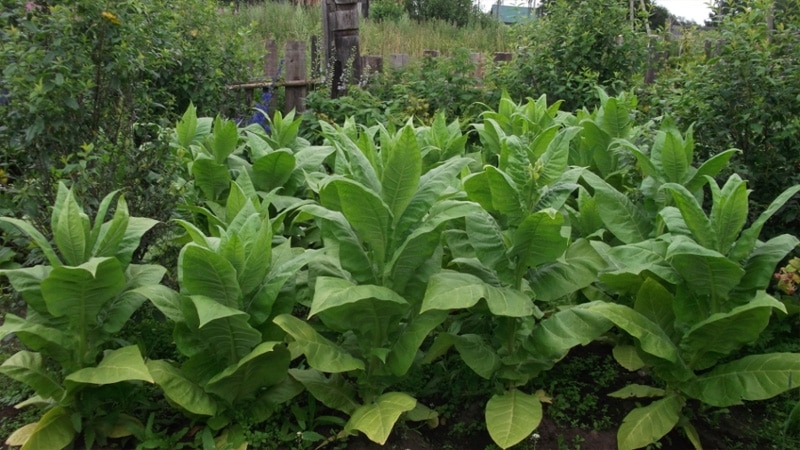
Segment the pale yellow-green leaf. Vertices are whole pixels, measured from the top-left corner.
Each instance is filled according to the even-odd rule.
[[[641,448],[656,442],[673,429],[680,419],[680,412],[685,402],[682,397],[673,395],[653,402],[649,405],[632,410],[624,419],[617,433],[618,450],[631,450]]]
[[[635,371],[640,369],[646,365],[639,356],[635,347],[630,345],[618,345],[613,348],[612,353],[614,358],[621,366],[630,371]]]
[[[39,422],[34,422],[23,426],[16,430],[6,439],[5,444],[8,446],[23,446],[28,440],[33,433],[37,426]]]
[[[362,406],[355,411],[345,426],[345,431],[350,432],[356,430],[363,432],[369,439],[381,445],[385,443],[395,424],[402,413],[412,410],[417,405],[417,400],[407,394],[398,392],[390,392],[380,396],[374,403]]]
[[[634,384],[630,384],[614,392],[608,394],[609,397],[620,398],[632,398],[663,397],[666,392],[662,389],[644,385]]]
[[[107,354],[97,367],[81,369],[67,376],[65,381],[84,384],[106,385],[124,381],[131,381],[135,380],[155,383],[146,366],[137,345],[133,345],[115,350]]]
[[[485,411],[485,418],[488,431],[493,441],[504,450],[520,442],[532,433],[538,426],[542,418],[542,406],[538,398],[534,395],[529,395],[517,390],[512,390],[499,395],[494,395],[487,403]]]

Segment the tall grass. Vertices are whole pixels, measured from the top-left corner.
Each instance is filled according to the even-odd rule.
[[[421,56],[424,50],[438,50],[446,54],[458,48],[466,48],[474,52],[490,53],[508,50],[511,42],[509,29],[506,25],[491,23],[482,25],[478,24],[460,28],[443,21],[416,22],[405,16],[395,21],[377,21],[366,19],[360,20],[360,36],[361,54],[388,56],[392,54],[409,54],[412,59]],[[280,53],[288,40],[309,40],[311,36],[322,34],[321,7],[299,7],[290,3],[264,2],[244,5],[235,13],[229,7],[220,11],[221,25],[229,32],[248,33],[246,53],[254,55],[254,67],[260,66],[259,55],[263,54],[263,47],[265,39],[276,39]]]
[[[458,48],[465,48],[474,52],[489,53],[507,51],[509,47],[509,28],[497,22],[483,27],[478,24],[460,28],[448,22],[437,20],[422,22],[414,21],[404,14],[400,19],[393,21],[376,21],[368,19],[362,20],[360,28],[361,54],[380,55],[386,57],[391,54],[407,53],[413,58],[421,56],[424,50],[438,50],[444,53],[449,53]]]

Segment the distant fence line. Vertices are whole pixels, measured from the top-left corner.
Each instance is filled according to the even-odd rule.
[[[310,58],[306,58],[307,44],[303,41],[288,41],[285,45],[283,59],[279,58],[278,46],[275,40],[266,40],[263,71],[264,77],[253,81],[229,85],[228,89],[240,91],[243,104],[253,105],[256,98],[256,92],[270,89],[281,88],[285,90],[284,105],[271,105],[272,110],[280,109],[286,113],[294,109],[298,112],[305,111],[305,98],[309,92],[321,84],[328,81],[319,42],[315,36],[310,40]],[[393,70],[399,70],[410,64],[411,59],[408,54],[390,54],[387,63],[382,56],[368,55],[360,55],[360,66],[363,70],[362,77],[367,78],[372,74],[381,73],[388,67]],[[659,71],[669,58],[669,51],[657,51],[652,45],[648,52],[647,63],[644,75],[644,82],[649,85],[655,82]],[[471,53],[470,58],[474,66],[472,76],[479,80],[484,78],[487,65],[487,55],[480,53]],[[704,46],[706,59],[718,56],[726,44],[724,40],[712,41],[707,39]],[[492,63],[505,63],[513,60],[513,52],[495,52],[492,57]],[[425,50],[422,58],[434,58],[442,56],[438,50]],[[311,67],[307,66],[309,59]]]
[[[298,112],[305,111],[304,100],[309,91],[326,81],[326,71],[322,63],[320,48],[316,37],[312,37],[310,44],[310,67],[307,67],[306,46],[305,41],[289,41],[285,44],[283,60],[279,58],[278,45],[274,40],[266,40],[263,72],[265,77],[257,80],[229,85],[228,89],[241,92],[243,103],[250,105],[254,104],[257,92],[281,87],[285,90],[283,111],[288,112],[294,109]],[[363,70],[362,76],[366,78],[373,74],[382,73],[386,66],[396,71],[409,65],[411,59],[408,54],[393,54],[389,56],[387,65],[382,56],[368,55],[360,55],[360,63]],[[481,53],[471,53],[470,58],[474,66],[472,74],[476,79],[484,79],[487,57]],[[512,61],[513,53],[499,52],[494,54],[492,60],[496,63]],[[441,56],[438,50],[425,50],[422,58],[433,58]]]

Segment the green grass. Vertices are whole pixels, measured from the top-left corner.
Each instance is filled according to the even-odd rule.
[[[459,48],[466,48],[473,52],[488,53],[510,51],[510,28],[504,25],[491,23],[483,27],[477,24],[461,28],[444,21],[417,22],[404,16],[396,21],[377,21],[366,19],[360,20],[360,43],[362,55],[380,55],[386,58],[392,54],[409,54],[412,60],[419,58],[425,50],[437,50],[446,55]],[[289,3],[264,2],[264,3],[243,6],[237,14],[230,8],[220,9],[220,33],[243,33],[247,36],[246,53],[252,55],[254,71],[260,66],[266,39],[274,39],[277,43],[281,56],[286,42],[293,40],[310,41],[311,36],[322,36],[321,7],[299,7]]]

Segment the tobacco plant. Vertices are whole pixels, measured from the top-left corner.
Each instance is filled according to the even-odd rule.
[[[51,229],[55,247],[37,230],[24,220],[2,217],[0,221],[13,225],[30,237],[43,253],[49,264],[0,271],[23,297],[28,306],[25,319],[8,312],[0,329],[0,339],[12,333],[31,350],[21,350],[0,365],[0,372],[30,386],[36,395],[17,406],[35,406],[43,410],[39,421],[23,426],[8,438],[9,445],[22,445],[24,449],[60,449],[68,446],[80,435],[88,448],[96,442],[105,444],[107,438],[127,436],[140,423],[118,406],[137,391],[137,384],[154,381],[137,346],[119,341],[118,334],[145,299],[163,290],[159,283],[167,270],[160,266],[129,264],[143,234],[156,224],[154,220],[130,216],[124,198],[119,198],[112,218],[104,222],[114,197],[111,193],[102,200],[93,223],[83,211],[70,190],[61,183],[51,217]]]
[[[542,102],[529,102],[527,108],[518,108],[507,98],[499,113],[487,113],[480,131],[485,142],[498,149],[498,166],[486,165],[482,171],[465,176],[463,183],[467,196],[485,209],[464,218],[462,229],[454,228],[446,232],[451,265],[459,271],[443,271],[431,276],[420,311],[456,311],[446,332],[439,333],[433,346],[423,361],[430,362],[453,346],[467,366],[481,377],[496,381],[498,388],[487,404],[485,412],[487,429],[495,443],[504,448],[515,445],[533,432],[542,418],[542,405],[537,395],[525,392],[523,388],[542,371],[550,369],[573,346],[587,343],[610,328],[611,323],[601,318],[566,310],[545,319],[533,300],[552,301],[585,288],[593,282],[604,262],[588,241],[582,239],[571,243],[569,229],[561,210],[576,188],[582,169],[567,167],[571,142],[581,129],[557,125]],[[506,135],[502,128],[526,129],[524,136]]]
[[[420,312],[421,301],[430,277],[441,269],[441,234],[449,222],[480,211],[477,204],[454,198],[457,175],[470,161],[464,158],[453,158],[423,173],[422,154],[413,126],[407,125],[394,135],[383,129],[379,151],[373,137],[379,130],[336,129],[322,122],[323,133],[335,149],[334,174],[322,180],[317,187],[320,204],[301,207],[303,212],[315,218],[320,228],[326,256],[311,266],[315,272],[314,295],[306,321],[287,314],[276,317],[275,322],[292,337],[291,349],[304,355],[308,369],[293,369],[289,373],[321,402],[350,416],[340,436],[360,431],[375,442],[384,443],[397,420],[404,414],[411,420],[435,420],[436,414],[407,393],[391,390],[413,366],[424,340],[448,315],[441,311]]]
[[[631,385],[610,395],[618,397],[659,398],[648,405],[636,408],[627,415],[618,431],[618,446],[623,449],[644,447],[656,441],[679,425],[696,448],[701,448],[700,436],[683,411],[688,399],[695,399],[709,406],[727,407],[749,400],[770,398],[800,385],[800,354],[786,353],[750,355],[730,361],[729,355],[755,340],[766,327],[774,310],[785,311],[783,304],[765,292],[776,266],[798,243],[797,237],[782,235],[761,243],[758,237],[766,221],[800,189],[795,187],[781,194],[755,222],[745,229],[748,212],[748,192],[744,181],[733,174],[721,188],[710,176],[706,178],[711,194],[711,212],[706,214],[696,196],[680,183],[665,183],[661,188],[675,206],[665,206],[659,214],[666,228],[664,233],[638,238],[617,230],[615,234],[627,243],[607,250],[610,270],[600,276],[600,281],[622,293],[622,303],[594,302],[580,307],[612,322],[632,338],[633,346],[622,340],[614,351],[616,359],[629,370],[647,368],[664,387]],[[598,198],[598,207],[603,208],[603,199]]]
[[[279,243],[274,246],[273,225],[265,214],[257,195],[247,196],[238,184],[232,183],[225,203],[228,222],[217,228],[217,236],[208,236],[189,222],[179,221],[192,239],[181,251],[178,263],[179,292],[155,298],[154,303],[175,325],[174,337],[177,348],[186,359],[178,364],[165,361],[149,361],[147,365],[155,381],[163,390],[166,397],[190,417],[203,419],[212,430],[224,430],[220,436],[226,442],[241,446],[244,436],[236,421],[246,416],[249,423],[258,423],[268,419],[276,406],[302,391],[301,386],[286,379],[291,355],[283,342],[284,333],[272,324],[272,319],[279,314],[292,312],[295,304],[294,295],[280,292],[286,284],[293,286],[297,271],[303,267],[312,253],[291,246],[289,241],[275,238]]]

